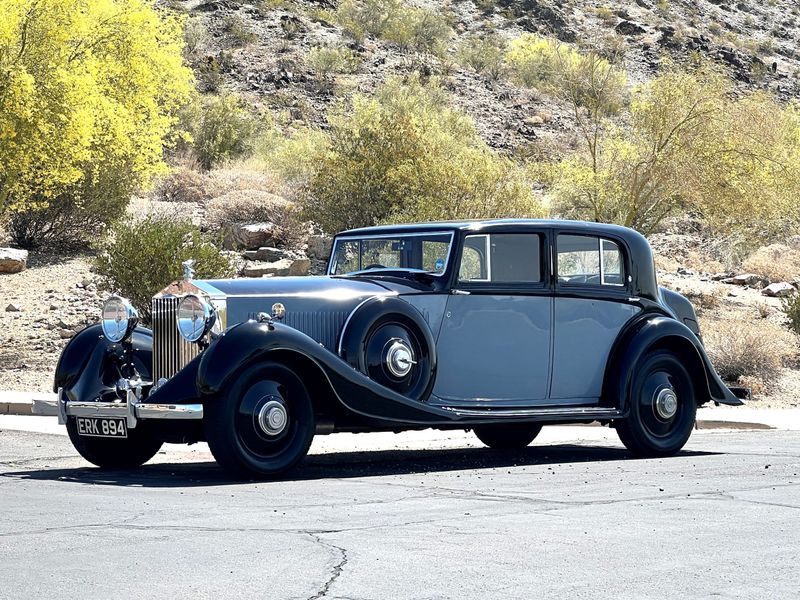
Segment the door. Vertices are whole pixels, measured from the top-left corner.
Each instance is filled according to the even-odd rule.
[[[434,395],[454,403],[528,404],[547,399],[551,350],[552,297],[547,281],[545,236],[541,233],[492,233],[467,235],[464,242],[456,288],[449,297],[437,343],[438,365]]]
[[[630,294],[625,255],[618,242],[596,236],[560,233],[556,239],[556,264],[557,280],[555,298],[554,325],[553,366],[550,398],[562,402],[569,400],[594,402],[600,399],[606,365],[613,345],[621,329],[640,309],[629,302]]]

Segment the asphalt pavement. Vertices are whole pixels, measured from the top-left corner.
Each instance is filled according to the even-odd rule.
[[[705,429],[696,431],[682,454],[664,460],[635,460],[619,445],[612,431],[598,427],[550,427],[524,452],[500,452],[481,448],[471,434],[431,432],[327,436],[318,439],[303,466],[283,481],[240,483],[226,479],[204,447],[169,446],[144,468],[129,472],[101,472],[79,459],[64,435],[22,430],[24,423],[3,418],[0,429],[0,598],[201,598],[330,599],[645,598],[796,598],[800,596],[800,431]]]

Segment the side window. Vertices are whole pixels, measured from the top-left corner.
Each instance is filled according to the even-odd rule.
[[[622,255],[617,242],[592,236],[560,234],[557,240],[557,271],[559,283],[570,284],[611,285],[624,286],[624,273]]]
[[[466,237],[459,272],[459,280],[466,282],[527,283],[542,283],[542,238],[540,234],[495,234],[471,235]]]

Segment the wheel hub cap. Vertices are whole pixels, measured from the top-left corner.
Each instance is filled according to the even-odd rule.
[[[385,362],[390,373],[396,377],[405,377],[411,370],[415,363],[412,349],[401,340],[391,340],[388,345],[385,356]]]
[[[288,414],[286,408],[283,403],[275,399],[271,399],[263,405],[259,412],[258,419],[259,425],[264,433],[270,436],[276,436],[283,432],[288,423]]]
[[[658,391],[654,402],[656,413],[663,419],[671,419],[676,414],[678,407],[678,399],[674,390],[670,388],[665,388]]]

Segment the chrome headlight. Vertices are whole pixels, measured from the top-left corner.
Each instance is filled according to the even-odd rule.
[[[177,326],[180,333],[183,338],[190,342],[197,342],[212,329],[216,321],[216,312],[212,305],[203,299],[195,295],[188,295],[182,299],[178,307],[177,322]]]
[[[118,343],[126,339],[134,330],[138,323],[138,313],[128,300],[118,296],[111,296],[104,304],[101,315],[101,322],[103,333],[108,340],[114,343]]]

